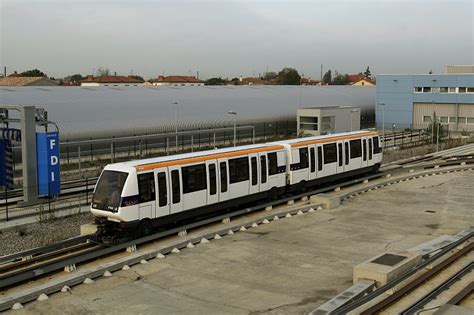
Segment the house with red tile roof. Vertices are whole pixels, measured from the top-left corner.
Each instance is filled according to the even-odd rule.
[[[114,87],[123,86],[142,86],[144,81],[137,79],[130,75],[128,76],[106,75],[95,77],[92,75],[88,75],[86,79],[81,82],[81,86],[116,86]]]
[[[377,83],[373,80],[368,78],[362,74],[350,74],[352,75],[348,75],[349,81],[351,82],[350,85],[359,86],[373,86]]]
[[[238,85],[266,85],[271,84],[270,82],[256,77],[247,77],[243,78],[241,77],[240,76]]]
[[[148,81],[150,83],[155,86],[203,86],[205,83],[205,81],[199,79],[194,76],[180,76],[176,75],[168,76],[163,76],[161,75],[157,77],[159,78],[152,79]]]

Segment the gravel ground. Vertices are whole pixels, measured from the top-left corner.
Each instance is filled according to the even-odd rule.
[[[80,235],[80,226],[83,224],[93,222],[93,215],[88,213],[68,217],[55,219],[49,222],[32,224],[11,229],[4,231],[0,231],[0,256],[22,251],[38,247],[57,242],[58,241]]]

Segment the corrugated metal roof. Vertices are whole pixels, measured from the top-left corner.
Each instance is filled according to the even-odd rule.
[[[202,86],[200,87],[50,87],[46,88],[24,87],[0,88],[0,101],[5,104],[23,104],[44,107],[49,111],[49,118],[59,124],[62,134],[112,130],[123,130],[129,128],[174,125],[176,106],[172,103],[177,102],[179,109],[179,122],[182,127],[189,122],[204,127],[207,123],[228,122],[233,118],[226,113],[230,110],[238,112],[237,118],[239,123],[247,121],[270,121],[275,118],[296,117],[296,109],[300,107],[312,107],[334,105],[351,105],[374,109],[376,91],[374,87],[334,86]]]

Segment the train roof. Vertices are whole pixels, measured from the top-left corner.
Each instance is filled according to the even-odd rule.
[[[283,149],[283,146],[275,143],[262,143],[260,144],[256,144],[233,147],[201,151],[173,155],[167,156],[160,156],[160,157],[137,160],[112,164],[109,165],[110,168],[125,167],[139,168],[143,168],[146,166],[151,165],[152,167],[145,167],[148,169],[154,167],[153,165],[170,162],[181,160],[187,160],[209,156],[233,153],[237,153],[243,151],[253,151],[255,152],[264,151],[271,148],[276,149]]]
[[[329,140],[333,140],[337,141],[344,140],[348,140],[358,138],[361,136],[366,135],[368,136],[377,135],[376,131],[364,130],[348,132],[326,135],[300,138],[274,142],[272,143],[276,144],[284,144],[292,146],[290,147],[295,147],[312,144],[321,143],[327,142]]]

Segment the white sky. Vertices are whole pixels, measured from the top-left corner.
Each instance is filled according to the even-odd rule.
[[[205,78],[216,76],[228,77],[257,75],[268,70],[278,71],[287,66],[296,68],[307,76],[320,78],[320,65],[344,73],[356,73],[370,66],[373,73],[426,73],[431,69],[435,72],[443,72],[446,64],[474,64],[474,0],[419,1],[372,0],[349,1],[335,0],[318,1],[278,0],[245,1],[217,0],[210,1],[198,0],[80,0],[0,0],[0,66],[7,66],[9,72],[38,68],[51,76],[60,77],[76,73],[87,74],[102,66],[121,74],[140,74],[146,79],[161,74],[169,75],[174,74],[188,75],[197,71]]]

